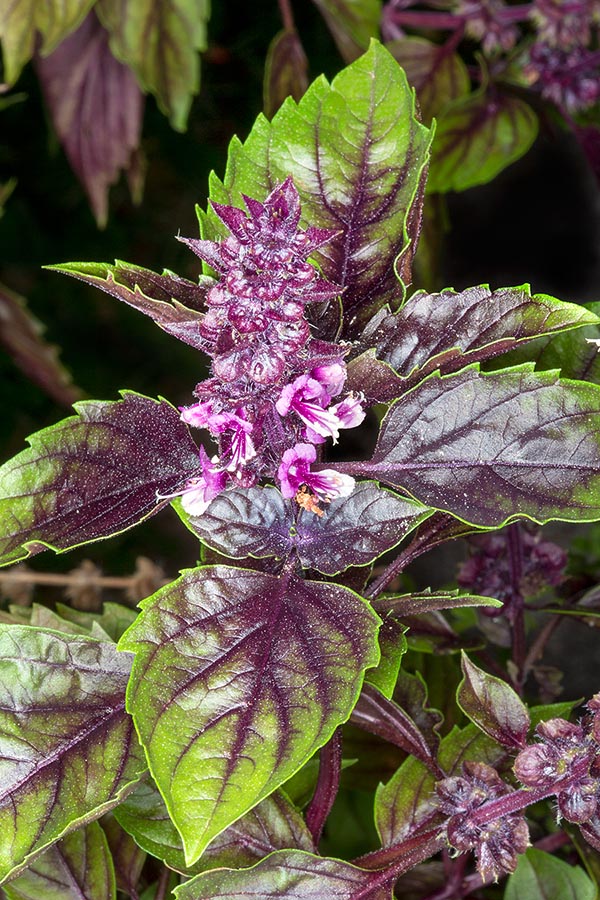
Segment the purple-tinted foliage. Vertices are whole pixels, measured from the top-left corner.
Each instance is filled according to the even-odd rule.
[[[139,179],[135,169],[138,163],[136,152],[140,143],[144,98],[131,70],[115,59],[109,48],[109,36],[92,10],[77,30],[66,38],[49,56],[37,56],[36,64],[43,91],[56,131],[71,165],[85,188],[98,224],[105,225],[108,213],[108,189],[117,179],[122,170]]]

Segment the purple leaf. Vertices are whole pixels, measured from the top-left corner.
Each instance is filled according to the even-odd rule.
[[[115,896],[115,873],[111,856],[103,830],[97,822],[92,822],[83,828],[69,834],[38,857],[26,871],[3,888],[8,900],[36,900],[42,898],[50,900],[112,900]]]
[[[451,103],[468,94],[470,90],[470,79],[466,65],[451,47],[452,43],[438,45],[422,37],[410,36],[391,42],[386,45],[405,71],[409,82],[416,90],[425,124],[429,124],[434,117],[439,117]]]
[[[458,590],[448,590],[432,591],[428,589],[422,592],[415,592],[394,597],[383,597],[373,602],[373,607],[382,616],[389,613],[401,619],[406,616],[417,615],[428,612],[465,607],[481,606],[501,608],[502,602],[487,596],[481,596],[462,593]]]
[[[96,10],[104,26],[110,33],[110,46],[116,57],[124,62],[133,70],[142,89],[153,94],[162,112],[169,117],[172,127],[184,132],[193,96],[198,92],[200,84],[200,67],[198,51],[206,48],[206,26],[210,8],[208,0],[154,0],[144,3],[133,0],[98,0]]]
[[[335,41],[337,47],[344,60],[349,63],[356,59],[368,48],[370,39],[378,36],[381,11],[381,0],[312,0],[320,11]]]
[[[214,839],[194,866],[186,866],[181,837],[170,818],[163,800],[154,782],[150,779],[139,785],[115,811],[115,816],[125,830],[135,837],[136,842],[154,856],[165,861],[169,867],[183,874],[192,875],[210,869],[228,866],[234,868],[249,866],[278,849],[295,848],[312,851],[313,843],[302,816],[282,792],[276,791]]]
[[[91,12],[76,31],[70,35],[47,57],[39,56],[36,66],[44,94],[56,132],[72,167],[85,189],[99,227],[105,226],[108,214],[108,189],[117,179],[121,171],[130,169],[140,142],[144,99],[130,70],[115,59],[109,50],[107,33],[100,24],[95,13]]]
[[[393,368],[402,378],[399,383],[381,373],[381,380],[385,380],[376,395],[378,400],[391,400],[437,369],[444,374],[464,367],[470,363],[487,360],[541,335],[548,335],[596,323],[598,317],[579,305],[562,302],[546,295],[531,295],[529,286],[491,290],[485,284],[458,293],[447,289],[438,294],[415,293],[398,313],[388,315],[367,328],[361,339],[362,346],[374,346],[378,358]]]
[[[57,348],[46,343],[42,336],[44,327],[29,311],[25,299],[0,283],[0,341],[25,375],[39,386],[58,403],[69,406],[81,396],[80,390],[72,384],[71,377],[58,360]]]
[[[194,864],[210,841],[294,774],[349,716],[361,687],[365,669],[377,663],[378,655],[376,636],[379,622],[365,601],[350,590],[330,583],[304,581],[289,575],[276,576],[245,569],[216,566],[191,570],[141,604],[143,612],[118,645],[136,653],[128,694],[128,709],[132,712],[154,776],[172,818],[183,838],[187,865]]]
[[[351,566],[364,566],[395,546],[413,529],[432,514],[429,509],[378,487],[374,482],[358,483],[351,495],[333,500],[321,518],[304,510],[295,522],[293,504],[285,501],[277,489],[256,487],[243,490],[223,491],[210,505],[202,516],[189,518],[189,525],[202,541],[214,549],[233,558],[274,556],[283,558],[295,549],[303,566],[332,576]]]
[[[295,29],[291,28],[279,32],[270,44],[265,64],[264,89],[264,105],[265,113],[269,119],[276,113],[286,98],[290,95],[297,103],[308,88],[307,60],[299,37]]]
[[[480,526],[497,526],[511,518],[524,515],[540,523],[551,519],[592,521],[600,517],[600,454],[597,441],[600,430],[600,389],[595,385],[558,380],[556,372],[533,372],[529,364],[517,368],[481,375],[474,366],[450,376],[432,375],[393,405],[384,420],[371,463],[339,464],[340,470],[372,477],[405,491],[422,502]]]
[[[207,277],[201,278],[200,284],[193,283],[170,272],[158,273],[117,260],[114,265],[99,263],[69,263],[45,267],[50,270],[69,275],[98,288],[130,305],[151,318],[163,330],[197,349],[205,349],[206,343],[199,335],[199,327],[203,317],[204,299],[213,280]]]
[[[114,868],[117,889],[134,898],[142,870],[146,861],[146,854],[120,825],[112,813],[102,818],[101,825],[107,840]]]
[[[0,880],[15,875],[32,862],[45,848],[74,829],[101,816],[122,801],[145,770],[146,765],[137,743],[131,720],[125,711],[125,692],[132,661],[111,643],[23,626],[0,626],[0,677],[4,687],[3,706],[0,712],[0,757],[2,761],[2,782],[0,790],[0,825],[3,837],[0,847]]]
[[[164,400],[158,401],[127,391],[120,402],[87,401],[76,404],[78,414],[31,436],[29,448],[0,467],[0,517],[3,523],[0,562],[6,564],[26,557],[47,547],[59,551],[121,532],[145,519],[161,508],[156,495],[167,495],[182,485],[198,468],[197,448],[177,411]]]
[[[530,718],[526,707],[512,688],[503,680],[488,674],[475,666],[464,653],[461,660],[463,677],[457,692],[457,702],[465,714],[482,730],[494,740],[509,749],[522,748],[525,744],[530,724]]]
[[[440,741],[438,732],[444,719],[443,714],[438,710],[428,706],[428,695],[427,686],[420,673],[411,674],[402,668],[399,673],[393,699],[411,718],[418,727],[420,732],[431,749],[437,752]]]
[[[502,94],[495,89],[493,93],[486,94],[479,91],[453,104],[442,116],[437,127],[427,188],[431,192],[463,191],[471,187],[489,182],[508,166],[526,153],[537,136],[538,126],[537,117],[530,106],[515,96]]]
[[[301,196],[303,217],[310,225],[332,230],[338,234],[314,254],[325,278],[343,287],[344,336],[356,336],[375,310],[388,303],[396,306],[405,285],[410,281],[410,270],[419,234],[424,184],[431,134],[417,119],[414,108],[414,96],[399,65],[383,47],[374,41],[366,54],[336,76],[330,86],[323,77],[314,82],[298,105],[288,98],[270,123],[260,117],[243,146],[236,138],[230,147],[228,165],[223,184],[214,176],[209,183],[211,200],[241,206],[241,194],[261,198],[291,174]],[[200,215],[204,236],[208,238],[225,234],[215,212]],[[334,335],[318,334],[327,340]]]
[[[223,869],[207,872],[183,884],[177,891],[177,900],[264,900],[284,900],[288,898],[296,900],[386,900],[392,900],[392,887],[394,879],[385,873],[368,871],[338,860],[319,857],[299,850],[284,850],[275,852],[252,868],[239,870]]]

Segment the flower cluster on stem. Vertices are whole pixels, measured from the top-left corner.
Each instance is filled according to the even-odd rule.
[[[317,447],[330,438],[336,443],[341,429],[356,427],[364,418],[362,396],[343,392],[346,378],[345,346],[313,337],[306,306],[330,300],[340,294],[340,287],[322,278],[307,258],[336,233],[329,230],[299,227],[301,211],[299,196],[290,176],[270,193],[264,203],[244,196],[247,213],[236,207],[212,203],[214,211],[231,234],[222,241],[185,239],[185,243],[221,276],[206,294],[207,310],[200,327],[205,350],[211,358],[211,377],[195,386],[196,403],[181,410],[181,419],[191,426],[207,429],[219,449],[211,459],[201,450],[201,474],[189,480],[180,492],[184,508],[190,515],[200,515],[219,492],[231,486],[251,487],[264,477],[278,481],[285,498],[293,498],[301,490],[310,495],[313,511],[320,511],[319,504],[352,492],[355,480],[332,469],[311,473],[311,465],[317,458]]]

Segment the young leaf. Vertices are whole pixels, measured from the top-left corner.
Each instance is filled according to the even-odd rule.
[[[384,697],[391,698],[398,678],[403,656],[406,652],[408,647],[405,635],[406,628],[391,616],[383,619],[379,634],[380,660],[378,666],[367,671],[366,681],[381,692]]]
[[[458,590],[448,590],[432,591],[428,589],[422,592],[401,595],[394,597],[385,596],[373,602],[373,607],[380,615],[391,614],[401,619],[406,616],[417,615],[428,612],[465,607],[482,606],[498,608],[503,606],[502,602],[486,596],[481,596],[462,593]]]
[[[457,702],[465,714],[480,728],[493,739],[509,749],[523,748],[530,725],[530,718],[527,708],[512,688],[502,679],[489,675],[471,662],[463,652],[461,663],[464,676],[457,691]]]
[[[404,379],[403,388],[389,380],[388,390],[378,392],[378,399],[389,400],[403,392],[438,368],[443,374],[463,368],[468,364],[490,359],[534,338],[598,323],[595,314],[577,304],[565,303],[543,294],[531,295],[529,285],[491,291],[485,284],[457,293],[449,289],[437,294],[415,293],[397,314],[389,314],[365,331],[361,344],[374,346],[379,359],[388,364]]]
[[[320,857],[298,850],[283,850],[275,852],[252,868],[239,870],[221,869],[204,873],[185,883],[175,890],[176,900],[256,900],[282,900],[287,897],[299,900],[358,900],[392,900],[393,876],[387,878],[380,872],[367,871],[339,860]]]
[[[508,879],[503,900],[594,900],[597,896],[597,888],[581,868],[572,866],[550,854],[530,847],[520,858],[516,870]]]
[[[0,520],[2,527],[0,546],[0,564],[11,563],[47,547],[59,551],[121,532],[145,519],[159,509],[157,494],[169,494],[198,469],[197,448],[177,411],[164,400],[157,401],[132,392],[124,392],[122,401],[113,402],[87,401],[76,404],[78,414],[31,436],[30,447],[0,467]]]
[[[435,820],[437,809],[434,787],[437,779],[425,765],[414,756],[409,756],[400,767],[388,783],[377,788],[375,799],[375,823],[383,846],[388,847],[410,836],[420,827]]]
[[[108,217],[108,190],[117,180],[122,170],[127,172],[134,167],[141,136],[144,98],[131,71],[115,59],[108,47],[108,34],[101,26],[94,12],[90,12],[76,31],[68,36],[48,57],[40,56],[35,64],[54,127],[71,166],[84,188],[99,227],[104,227]]]
[[[4,70],[4,80],[10,85],[14,84],[18,78],[22,68],[33,55],[37,34],[41,34],[40,49],[42,53],[49,53],[72,31],[78,26],[93,5],[94,0],[46,0],[42,4],[36,0],[14,0],[10,3],[4,3],[0,8],[0,36],[2,43]]]
[[[213,280],[205,276],[196,284],[166,271],[161,274],[117,260],[115,264],[74,262],[45,267],[51,270],[72,276],[94,286],[119,299],[148,316],[163,330],[197,349],[203,349],[205,345],[199,335],[199,325],[203,317],[202,311],[206,294]]]
[[[183,839],[187,865],[195,862],[211,840],[297,771],[350,714],[361,687],[365,669],[378,663],[376,635],[379,622],[364,600],[346,588],[327,583],[303,581],[293,576],[275,576],[247,569],[218,566],[190,570],[142,604],[143,613],[123,637],[119,646],[136,653],[128,694],[128,710],[133,714],[153,775]]]
[[[427,188],[431,192],[461,191],[490,181],[509,165],[527,152],[537,136],[538,126],[537,118],[532,108],[520,99],[494,91],[493,94],[477,93],[456,102],[441,118],[437,128]]]
[[[212,201],[242,205],[241,193],[260,198],[288,175],[292,175],[301,197],[303,217],[308,224],[340,232],[315,254],[325,278],[343,287],[344,335],[355,335],[374,310],[388,303],[395,304],[401,291],[396,271],[406,285],[410,280],[410,268],[419,232],[423,189],[431,132],[416,120],[413,95],[399,66],[385,48],[373,41],[369,51],[336,76],[331,85],[322,77],[313,83],[298,105],[288,98],[271,122],[259,117],[245,143],[233,140],[223,184],[214,176],[209,184]],[[205,236],[223,235],[222,226],[213,210],[202,217]]]
[[[0,680],[4,687],[3,707],[0,711],[0,752],[2,776],[0,790],[0,881],[18,873],[50,845],[79,826],[96,819],[119,803],[146,769],[133,729],[133,723],[125,711],[125,690],[131,665],[128,655],[118,653],[113,644],[25,626],[2,626],[0,630]]]
[[[312,0],[319,9],[331,32],[341,56],[348,63],[352,62],[364,51],[368,48],[370,39],[378,36],[379,24],[381,13],[382,0]]]
[[[155,0],[141,4],[135,0],[99,0],[95,8],[103,24],[111,35],[110,47],[116,57],[133,70],[142,89],[153,94],[162,112],[169,117],[173,128],[184,132],[193,96],[198,92],[200,84],[200,65],[197,51],[206,49],[206,27],[210,9],[208,0]]]
[[[2,888],[8,900],[81,900],[116,900],[115,874],[112,859],[104,832],[97,822],[92,822],[86,826],[71,833],[49,848],[26,869],[24,873]]]
[[[528,365],[483,375],[474,366],[449,376],[432,375],[391,407],[383,422],[372,462],[347,464],[351,472],[375,478],[404,491],[428,506],[445,510],[464,521],[483,526],[498,526],[519,515],[541,523],[553,519],[569,521],[592,521],[600,518],[600,390],[596,385],[559,380],[556,372],[535,372]]]
[[[8,353],[26,376],[34,382],[58,403],[69,406],[81,396],[80,390],[72,384],[71,376],[60,363],[56,347],[47,343],[43,337],[44,326],[29,310],[25,299],[0,283],[0,340]]]
[[[395,546],[433,512],[419,504],[401,498],[369,481],[357,484],[351,496],[339,498],[330,503],[322,519],[304,510],[296,523],[291,503],[285,501],[278,489],[257,487],[224,492],[214,499],[202,517],[189,517],[189,525],[202,541],[217,551],[234,558],[275,556],[283,557],[295,550],[303,566],[332,576],[351,566],[364,566]]]
[[[170,818],[162,798],[155,784],[151,780],[142,782],[115,811],[115,816],[125,830],[131,834],[139,845],[177,871],[187,875],[197,874],[208,869],[228,866],[234,868],[251,865],[275,850],[293,848],[311,851],[313,847],[312,839],[301,815],[282,792],[276,791],[215,838],[193,866],[186,866],[181,837]]]
[[[470,79],[466,65],[456,52],[448,48],[447,44],[438,45],[422,37],[411,36],[390,42],[386,45],[405,71],[409,82],[416,90],[424,122],[429,125],[434,117],[438,118],[450,104],[469,94],[470,88]]]
[[[308,86],[307,68],[308,64],[299,36],[295,29],[285,29],[276,35],[269,47],[265,64],[264,89],[264,106],[265,114],[269,119],[276,113],[286,98],[290,96],[297,102],[301,99]]]

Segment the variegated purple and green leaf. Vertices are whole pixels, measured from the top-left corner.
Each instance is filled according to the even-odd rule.
[[[424,122],[429,125],[433,118],[439,119],[448,106],[469,94],[470,90],[470,78],[466,64],[451,46],[447,44],[438,45],[423,37],[411,36],[392,41],[386,45],[405,71],[409,82],[416,90]]]
[[[145,519],[161,507],[156,497],[177,489],[198,469],[198,450],[178,412],[164,400],[154,400],[132,392],[124,392],[122,400],[113,402],[85,401],[76,405],[78,414],[33,435],[30,439],[31,447],[0,467],[0,518],[3,524],[0,557],[1,564],[11,563],[47,547],[59,551],[121,532]]]
[[[431,134],[416,118],[413,94],[400,67],[386,49],[374,42],[366,53],[340,73],[330,84],[322,77],[313,83],[298,105],[289,98],[270,122],[259,117],[246,141],[232,140],[224,181],[211,175],[210,198],[220,203],[242,205],[242,194],[263,198],[275,185],[291,174],[301,197],[303,217],[308,224],[340,232],[314,255],[326,278],[343,287],[344,335],[355,336],[372,312],[387,303],[396,306],[402,294],[402,283],[410,283],[410,268],[419,234],[423,191]],[[200,217],[204,237],[224,236],[223,225],[212,210]]]
[[[358,594],[335,584],[301,580],[284,572],[280,577],[246,569],[217,566],[192,570],[142,603],[142,614],[121,640],[120,647],[136,654],[128,695],[128,709],[134,718],[153,776],[182,837],[187,865],[196,862],[210,841],[295,773],[350,715],[362,684],[365,669],[378,663],[377,635],[379,620]]]
[[[263,89],[264,97],[263,101],[265,114],[268,118],[272,117],[289,95],[298,103],[308,87],[308,62],[299,35],[295,29],[284,29],[274,37],[269,47],[265,64],[264,85]]]
[[[104,831],[96,821],[91,823],[69,834],[47,849],[19,876],[2,888],[8,900],[81,900],[116,900],[115,872],[112,857]]]
[[[0,816],[0,882],[21,872],[48,847],[80,826],[98,818],[121,802],[146,770],[146,764],[125,706],[125,692],[131,666],[131,657],[118,652],[112,643],[25,626],[1,625],[0,630],[0,668],[4,697],[0,718],[0,753],[2,774]]]
[[[463,677],[457,692],[457,702],[465,714],[483,731],[500,744],[512,750],[523,748],[530,725],[530,717],[526,706],[514,690],[505,680],[488,674],[473,663],[464,653],[461,660]]]
[[[176,889],[175,894],[177,900],[263,900],[282,900],[287,897],[294,897],[298,900],[351,900],[392,900],[393,877],[387,872],[371,872],[339,860],[321,857],[298,850],[284,850],[275,852],[252,868],[239,870],[223,869],[203,873]]]
[[[378,36],[382,4],[382,0],[312,0],[322,14],[330,30],[340,54],[347,63],[351,63],[368,48],[370,39]]]
[[[600,518],[600,388],[583,382],[560,381],[555,372],[534,372],[529,364],[517,368],[481,375],[476,365],[451,376],[432,375],[392,405],[383,421],[375,451],[370,462],[343,464],[342,469],[375,478],[402,491],[429,506],[444,510],[464,521],[487,527],[498,526],[519,515],[540,522],[555,519],[570,521],[592,521]]]
[[[303,567],[313,569],[327,575],[334,575],[351,566],[364,566],[394,547],[409,533],[432,514],[432,510],[412,501],[405,500],[371,482],[358,483],[350,496],[338,498],[328,505],[326,514],[321,518],[305,510],[296,516],[293,504],[285,500],[278,489],[258,487],[227,491],[216,497],[202,516],[183,518],[191,529],[205,544],[227,556],[240,559],[250,556],[284,558],[295,553]]]
[[[436,777],[426,765],[414,756],[408,756],[394,775],[385,785],[380,785],[375,796],[375,822],[383,846],[388,847],[413,834],[418,829],[434,825],[440,821],[434,791]]]

